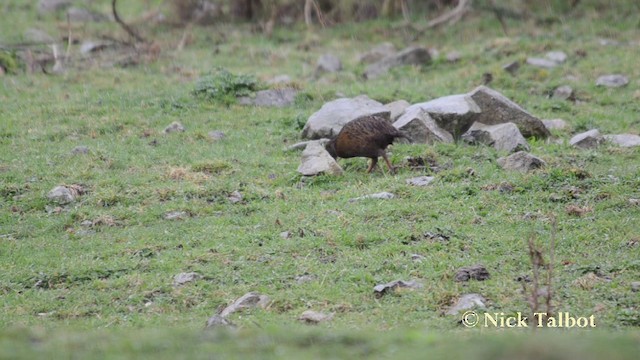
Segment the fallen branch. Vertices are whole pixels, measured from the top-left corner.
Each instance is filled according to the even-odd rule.
[[[122,25],[121,26],[128,34],[139,42],[146,42],[144,38],[142,37],[137,33],[119,17],[119,16],[116,9],[116,4],[117,0],[112,0],[112,11],[114,18],[118,24]]]
[[[443,14],[432,20],[427,23],[427,29],[431,28],[436,27],[444,23],[454,24],[460,20],[464,14],[468,11],[471,6],[472,0],[459,0],[458,5],[451,11],[447,13]]]
[[[312,25],[312,11],[315,11],[318,21],[323,28],[327,26],[323,15],[316,1],[314,0],[306,0],[304,8],[304,16],[306,25],[310,28]]]

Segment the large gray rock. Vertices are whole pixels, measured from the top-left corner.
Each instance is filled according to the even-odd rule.
[[[452,143],[454,140],[452,135],[438,126],[437,124],[426,111],[419,107],[411,107],[392,125],[402,131],[410,138],[412,143],[432,144],[438,142]]]
[[[393,44],[388,42],[386,42],[378,45],[366,52],[359,55],[357,59],[359,63],[367,64],[372,63],[379,61],[388,56],[395,54],[397,50]]]
[[[635,147],[640,146],[640,136],[632,134],[617,134],[615,135],[604,135],[604,139],[610,142],[621,147]]]
[[[493,125],[487,125],[477,122],[472,125],[472,126],[466,133],[462,135],[462,139],[466,142],[473,144],[482,144],[494,147],[496,150],[512,152],[525,150],[529,151],[529,146],[526,140],[521,134],[516,125],[512,123],[508,123]]]
[[[513,171],[528,172],[543,167],[547,164],[543,160],[528,153],[523,151],[520,151],[506,157],[499,158],[497,162],[503,169]]]
[[[390,119],[392,122],[397,120],[405,111],[411,104],[405,100],[398,100],[384,105],[384,107],[388,109],[390,112]]]
[[[47,198],[51,201],[55,202],[61,205],[64,205],[73,202],[76,198],[77,194],[72,191],[72,189],[66,186],[56,186],[47,194]]]
[[[393,67],[404,65],[428,65],[431,61],[431,57],[428,50],[422,47],[409,47],[395,54],[390,55],[375,63],[370,65],[365,69],[364,76],[367,79],[372,79],[388,72]]]
[[[380,103],[371,99],[365,95],[361,95],[354,98],[342,98],[327,103],[322,106],[320,110],[310,116],[302,132],[302,137],[309,139],[331,138],[338,134],[338,133],[345,124],[362,116],[371,115],[375,115],[389,118],[391,112]]]
[[[238,98],[238,102],[242,105],[251,105],[267,107],[284,107],[292,105],[295,101],[295,98],[298,93],[297,90],[290,88],[284,88],[280,89],[273,89],[258,91],[255,95],[255,97],[242,97]]]
[[[597,78],[596,83],[597,86],[603,86],[613,88],[625,86],[629,83],[629,78],[623,75],[617,74],[610,75],[604,75]]]
[[[466,94],[457,94],[438,98],[427,102],[415,104],[406,109],[406,113],[412,111],[416,108],[420,108],[424,110],[435,120],[439,127],[445,130],[451,134],[456,138],[468,130],[476,119],[481,110],[475,102]]]
[[[315,75],[316,77],[324,73],[331,73],[340,71],[342,68],[342,64],[339,58],[332,54],[324,54],[318,59],[315,71]]]
[[[319,175],[317,174],[325,173],[335,175],[339,175],[343,173],[342,168],[337,163],[329,154],[321,143],[317,142],[311,142],[306,147],[302,154],[301,163],[297,170],[299,172],[303,175],[308,176]]]
[[[593,129],[586,132],[581,133],[576,135],[570,139],[570,144],[575,147],[586,149],[590,149],[595,148],[601,144],[604,139],[598,129]]]
[[[476,116],[475,121],[488,125],[493,125],[503,123],[511,122],[517,125],[524,137],[536,137],[545,138],[549,136],[550,132],[544,125],[541,120],[535,117],[523,109],[518,105],[498,92],[485,86],[480,86],[469,93],[469,97],[474,101],[481,110],[481,113]]]

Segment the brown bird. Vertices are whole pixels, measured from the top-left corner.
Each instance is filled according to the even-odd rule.
[[[329,153],[334,159],[338,158],[367,157],[372,160],[367,171],[369,174],[377,164],[379,156],[384,158],[391,172],[396,172],[388,158],[385,150],[397,138],[401,137],[410,140],[406,135],[397,129],[386,119],[380,116],[374,115],[368,115],[356,119],[346,124],[341,130],[336,137],[331,140],[326,144],[326,148]]]

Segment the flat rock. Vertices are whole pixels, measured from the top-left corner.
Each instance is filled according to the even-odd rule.
[[[466,310],[470,310],[475,308],[486,309],[486,299],[482,295],[475,293],[462,295],[455,304],[448,309],[445,313],[447,315],[456,315],[460,312]]]
[[[181,273],[174,276],[173,286],[180,286],[185,284],[191,282],[198,280],[203,277],[199,274],[194,272],[191,272],[187,273]]]
[[[167,220],[181,220],[185,219],[189,217],[188,213],[184,211],[171,211],[164,214],[164,219]]]
[[[362,64],[368,64],[373,63],[379,61],[388,56],[395,54],[397,50],[393,44],[388,42],[386,42],[378,45],[366,52],[359,55],[356,61]]]
[[[307,310],[302,313],[298,319],[299,320],[308,324],[316,324],[324,322],[329,321],[334,317],[334,313],[327,314],[311,310]]]
[[[341,175],[344,171],[342,169],[326,150],[324,146],[318,142],[313,142],[308,144],[302,154],[301,163],[297,170],[300,173],[305,176],[311,176],[323,173],[334,175]]]
[[[376,285],[374,288],[374,293],[376,297],[380,297],[393,291],[399,288],[409,288],[416,289],[421,288],[424,286],[416,281],[410,281],[396,280],[391,282],[383,284]]]
[[[411,139],[411,143],[431,144],[439,142],[450,143],[454,141],[453,136],[445,130],[439,127],[435,120],[431,117],[427,111],[420,107],[416,107],[412,106],[406,110],[404,114],[392,125],[403,132]]]
[[[223,139],[227,136],[226,135],[224,132],[216,130],[208,132],[208,134],[209,138],[215,141],[218,141]]]
[[[554,68],[558,66],[558,63],[554,61],[544,58],[543,58],[530,57],[526,59],[526,63],[529,65],[537,67],[549,69]]]
[[[554,62],[558,64],[561,64],[567,61],[567,55],[565,52],[561,51],[550,51],[552,52],[548,52],[545,54],[545,58]]]
[[[411,46],[395,54],[387,56],[379,61],[368,66],[363,74],[366,79],[372,79],[387,73],[391,68],[404,65],[426,65],[431,63],[431,57],[427,48]]]
[[[497,159],[497,163],[505,170],[525,172],[531,171],[543,167],[547,164],[543,160],[528,153],[524,151],[520,151],[508,156]]]
[[[562,119],[543,119],[542,121],[545,127],[549,130],[561,130],[566,129],[568,125],[566,121]]]
[[[460,282],[465,282],[471,280],[471,279],[479,281],[483,281],[489,279],[490,275],[488,271],[484,265],[476,265],[472,266],[459,268],[456,272],[455,281]]]
[[[317,77],[325,73],[330,73],[337,72],[342,70],[342,64],[339,58],[332,54],[325,54],[320,56],[317,62],[314,75]]]
[[[405,100],[398,100],[384,105],[384,107],[390,111],[390,121],[394,122],[395,121],[400,117],[411,104]]]
[[[71,150],[71,154],[77,155],[79,154],[84,155],[89,153],[89,148],[85,146],[76,146]]]
[[[563,85],[555,89],[552,95],[552,98],[556,99],[565,100],[575,100],[575,96],[574,91],[572,87],[567,85]]]
[[[249,292],[236,300],[232,304],[228,306],[220,313],[220,317],[225,318],[231,314],[235,312],[250,308],[258,307],[259,308],[267,308],[271,301],[271,300],[268,296],[260,294],[256,292]]]
[[[471,127],[477,116],[481,111],[480,107],[466,94],[458,94],[438,98],[427,102],[419,103],[410,106],[404,113],[408,113],[412,111],[416,108],[420,108],[426,111],[436,122],[438,126],[457,138]]]
[[[594,129],[578,134],[574,136],[570,139],[570,144],[575,147],[586,149],[590,149],[595,148],[603,142],[604,138],[597,129]]]
[[[164,129],[163,132],[166,134],[176,132],[183,132],[185,131],[185,127],[179,122],[173,122]]]
[[[596,83],[597,86],[603,86],[607,87],[614,88],[625,86],[629,83],[629,78],[626,76],[618,74],[613,74],[611,75],[604,75],[597,78]]]
[[[481,113],[476,116],[475,121],[488,125],[492,125],[511,122],[517,125],[522,135],[526,137],[536,137],[545,138],[551,135],[550,133],[541,121],[523,109],[518,105],[498,92],[485,86],[480,86],[469,93],[469,97],[474,101],[481,110]]]
[[[446,60],[451,63],[453,63],[458,62],[461,58],[462,57],[460,52],[454,50],[446,54]]]
[[[377,193],[363,196],[355,198],[349,200],[349,202],[352,202],[360,200],[371,199],[381,199],[383,200],[392,199],[396,196],[392,193],[386,192],[379,192],[381,193]]]
[[[62,186],[57,186],[48,192],[47,197],[50,201],[54,202],[61,205],[69,204],[75,200],[78,194],[69,187],[61,185]]]
[[[238,191],[236,190],[234,191],[228,195],[227,200],[233,204],[241,202],[243,199],[243,195]]]
[[[371,99],[365,95],[361,95],[353,98],[342,98],[334,100],[324,104],[319,110],[310,116],[302,132],[302,137],[308,139],[332,138],[337,135],[343,126],[347,123],[360,117],[370,115],[383,116],[381,117],[390,118],[390,111],[380,103]]]
[[[615,145],[622,147],[635,147],[640,146],[640,136],[632,134],[616,134],[614,135],[604,135],[604,139]]]
[[[517,126],[512,123],[508,123],[493,125],[487,125],[477,122],[461,137],[466,142],[472,144],[482,144],[493,147],[497,150],[502,151],[514,152],[519,151],[529,151],[529,146],[526,140],[521,134]]]
[[[262,90],[257,92],[254,97],[241,97],[237,99],[240,105],[251,105],[265,107],[276,107],[280,108],[292,105],[295,101],[295,98],[298,93],[297,90],[290,88],[284,88],[280,89],[276,89]]]
[[[407,184],[415,186],[426,186],[430,184],[435,178],[436,177],[428,176],[419,176],[421,177],[416,177],[405,180]]]
[[[634,292],[640,292],[640,281],[636,281],[631,283],[631,290]]]

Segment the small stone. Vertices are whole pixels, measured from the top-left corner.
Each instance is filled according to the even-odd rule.
[[[332,54],[324,54],[318,59],[315,71],[315,76],[317,77],[324,73],[333,73],[342,70],[342,64],[339,58]]]
[[[89,148],[85,146],[77,146],[71,150],[71,154],[88,154],[89,152]]]
[[[615,145],[622,147],[635,147],[640,146],[640,136],[632,134],[618,134],[616,135],[604,135],[604,139]]]
[[[167,220],[181,220],[185,219],[189,217],[188,213],[184,211],[171,211],[166,213],[165,212],[164,219]]]
[[[482,144],[494,147],[496,150],[512,152],[525,150],[529,150],[529,146],[525,138],[524,138],[515,124],[510,122],[496,125],[487,125],[477,122],[461,137],[466,142],[472,144]]]
[[[575,96],[574,91],[572,87],[567,85],[563,85],[555,89],[553,93],[552,98],[562,100],[575,100]]]
[[[460,52],[456,51],[452,51],[446,54],[446,60],[451,63],[455,63],[459,61],[461,59],[461,55]]]
[[[640,281],[636,281],[631,283],[631,290],[634,292],[640,292]]]
[[[424,260],[426,260],[426,257],[422,255],[418,254],[411,254],[410,256],[412,261],[419,263],[420,263]]]
[[[528,153],[523,151],[520,151],[506,157],[499,158],[497,162],[503,169],[513,171],[528,172],[543,167],[547,164],[543,160]]]
[[[209,138],[210,138],[215,141],[218,141],[224,139],[226,135],[224,132],[215,130],[216,131],[210,131],[208,134]]]
[[[543,119],[542,121],[545,126],[548,130],[562,130],[566,128],[568,126],[566,121],[562,119]]]
[[[406,180],[406,183],[410,185],[417,186],[426,186],[430,184],[435,178],[436,177],[428,176],[421,176],[419,177],[411,178]]]
[[[103,42],[85,41],[84,40],[80,47],[80,52],[83,54],[87,54],[100,51],[103,50],[108,47],[108,44]]]
[[[564,63],[567,59],[567,54],[562,51],[552,51],[547,53],[546,52],[545,58],[554,62],[558,64]]]
[[[190,282],[196,281],[202,277],[200,274],[194,272],[190,272],[188,273],[182,273],[175,275],[173,283],[174,286],[180,286]]]
[[[301,163],[297,170],[300,173],[305,176],[311,176],[318,175],[322,173],[325,173],[333,175],[340,175],[344,172],[332,156],[326,151],[325,147],[318,142],[311,142],[306,147],[302,154]]]
[[[604,139],[600,133],[598,129],[592,129],[592,130],[578,134],[570,139],[570,143],[572,146],[584,149],[590,149],[595,148],[601,144]]]
[[[280,237],[284,239],[290,239],[292,235],[290,231],[285,231],[280,233]]]
[[[625,86],[629,83],[629,78],[623,75],[617,74],[611,75],[604,75],[597,78],[596,83],[597,86],[603,86],[611,88],[615,88]]]
[[[518,61],[514,61],[503,66],[502,68],[507,72],[512,75],[515,75],[519,69],[520,67],[520,62]]]
[[[392,55],[396,52],[396,47],[391,43],[387,42],[378,45],[370,50],[358,56],[357,61],[360,63],[367,64],[379,61],[387,56]]]
[[[92,227],[93,225],[93,221],[89,220],[85,220],[80,223],[80,225],[83,227]]]
[[[265,107],[275,107],[280,108],[289,106],[293,104],[299,91],[291,88],[282,88],[280,89],[276,89],[262,90],[257,92],[254,97],[242,97],[238,98],[238,103],[242,105],[251,105]]]
[[[164,133],[166,134],[174,132],[184,132],[185,130],[184,126],[179,122],[173,122],[164,129]]]
[[[559,65],[556,62],[548,59],[542,58],[537,58],[529,57],[531,58],[527,58],[526,63],[533,66],[543,68],[549,69],[557,67]]]
[[[316,280],[316,277],[313,275],[308,274],[305,274],[297,276],[295,278],[296,283],[299,285],[310,282]]]
[[[230,202],[234,204],[237,203],[241,202],[243,200],[243,196],[242,195],[239,191],[235,190],[237,191],[233,191],[227,198],[229,201]]]
[[[455,304],[448,309],[445,313],[447,315],[457,315],[461,311],[473,309],[475,308],[486,309],[486,299],[480,294],[473,293],[471,294],[465,294],[461,296]]]
[[[310,310],[306,310],[308,311],[304,311],[298,319],[299,320],[308,324],[317,324],[323,322],[328,321],[332,319],[334,315],[333,313],[327,314],[322,313]]]
[[[455,281],[460,282],[465,282],[471,279],[479,281],[483,281],[489,279],[490,275],[488,271],[484,265],[474,265],[476,266],[464,267],[457,270],[455,277]]]
[[[376,297],[380,297],[393,291],[399,288],[408,288],[415,289],[422,288],[423,285],[415,281],[409,281],[398,280],[383,284],[379,284],[374,287],[374,293]]]
[[[367,199],[381,199],[383,200],[392,199],[396,196],[394,194],[387,192],[379,192],[381,193],[377,193],[363,196],[351,199],[348,201],[351,202]]]
[[[69,204],[75,200],[78,193],[69,187],[65,186],[57,186],[51,190],[47,195],[48,199],[61,205]]]

